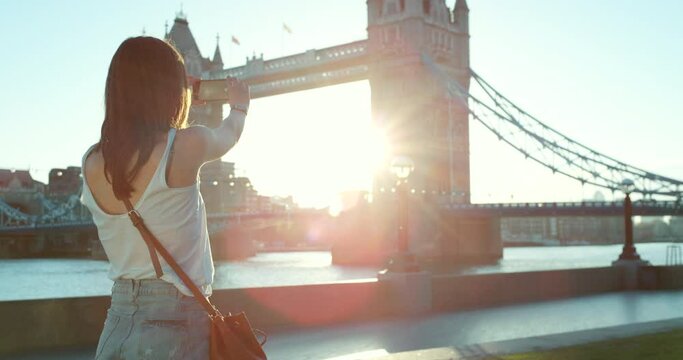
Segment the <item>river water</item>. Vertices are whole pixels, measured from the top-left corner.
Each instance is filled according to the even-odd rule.
[[[108,262],[95,260],[63,259],[0,259],[0,301],[106,295],[110,294],[112,281],[107,278]],[[331,254],[327,252],[286,252],[282,253],[261,253],[244,261],[215,263],[216,272],[214,282],[214,289],[314,284],[375,279],[379,268],[335,266],[331,264]],[[600,246],[528,247],[504,248],[504,258],[496,265],[480,266],[458,270],[458,273],[474,274],[504,272],[518,272],[610,266],[621,252],[621,245]],[[671,243],[637,244],[639,254],[654,265],[665,265],[667,250]]]

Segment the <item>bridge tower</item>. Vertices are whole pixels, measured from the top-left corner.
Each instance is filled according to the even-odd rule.
[[[443,0],[368,0],[368,51],[370,56],[369,73],[373,121],[387,136],[393,155],[407,155],[415,161],[415,171],[409,180],[410,187],[423,194],[438,194],[441,199],[462,203],[470,203],[469,138],[468,114],[462,103],[448,97],[446,90],[424,65],[422,55],[427,55],[449,75],[457,79],[463,88],[469,89],[469,31],[468,22],[469,10],[465,0],[457,0],[452,12]],[[383,189],[387,192],[395,183],[395,178],[386,169],[374,175],[374,194],[381,194]]]
[[[178,51],[183,57],[187,75],[199,79],[206,73],[210,71],[221,70],[224,64],[221,55],[218,36],[213,59],[203,57],[190,29],[186,14],[181,11],[177,13],[171,29],[165,34],[165,39],[174,45]],[[228,185],[234,181],[234,164],[221,162],[220,158],[203,166],[200,173],[200,189],[203,195],[207,211],[211,213],[220,213],[225,212],[231,202],[231,193],[234,189]],[[193,105],[190,109],[188,123],[193,124],[198,124],[213,128],[218,127],[223,119],[223,104],[207,104],[203,105]]]
[[[223,65],[220,49],[217,42],[213,60],[203,57],[192,33],[190,29],[186,14],[181,11],[176,14],[174,22],[170,30],[165,35],[165,40],[173,44],[178,51],[183,57],[187,75],[199,79],[204,72],[215,70],[222,69]],[[195,124],[201,124],[210,127],[217,127],[220,123],[222,119],[222,104],[209,104],[205,105],[193,105],[190,110],[188,123]]]

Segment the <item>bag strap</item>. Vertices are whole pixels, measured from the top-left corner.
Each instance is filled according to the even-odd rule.
[[[128,211],[128,215],[130,218],[134,226],[143,234],[143,229],[140,228],[142,227],[146,228],[142,219],[140,215],[133,207],[129,199],[124,199],[124,203]],[[145,239],[145,242],[148,248],[153,264],[156,273],[156,277],[160,279],[163,274],[157,254],[154,248],[153,244]]]
[[[159,241],[148,229],[139,213],[133,207],[128,199],[123,199],[124,203],[128,211],[128,214],[134,226],[138,229],[147,245],[150,250],[150,254],[158,277],[160,277],[161,269],[158,258],[154,249],[156,249],[171,267],[207,312],[211,316],[223,316],[210,302],[199,289]]]

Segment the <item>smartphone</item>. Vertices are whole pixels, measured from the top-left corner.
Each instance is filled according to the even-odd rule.
[[[229,102],[229,97],[226,79],[220,79],[218,80],[202,80],[194,82],[192,91],[194,99],[203,102]]]

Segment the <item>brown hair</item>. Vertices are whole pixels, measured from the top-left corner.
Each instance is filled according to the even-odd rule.
[[[114,194],[117,199],[128,198],[133,190],[131,182],[149,158],[159,135],[164,134],[171,128],[180,128],[185,127],[190,105],[190,100],[183,58],[173,46],[166,42],[152,37],[135,37],[123,41],[112,58],[106,82],[105,95],[105,115],[98,147],[102,151],[106,179],[112,184]],[[128,170],[131,161],[137,152],[137,159],[132,169]]]

